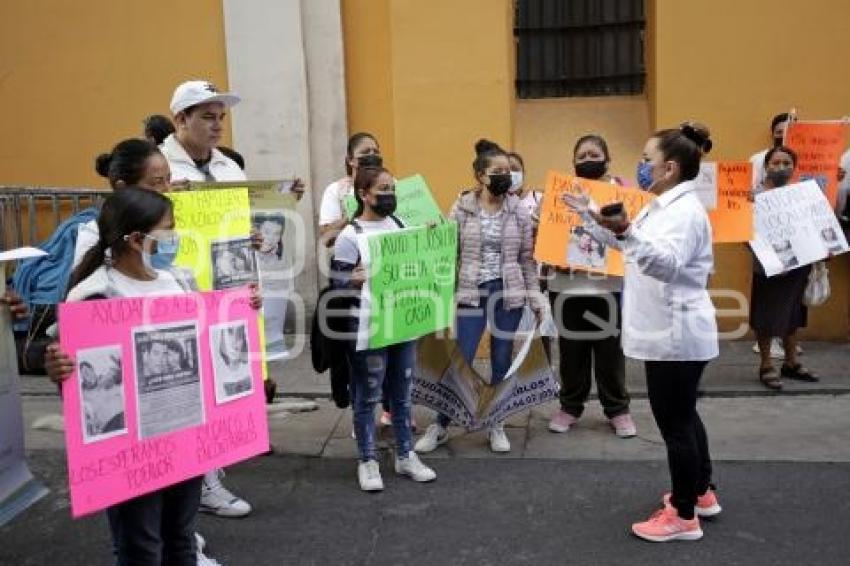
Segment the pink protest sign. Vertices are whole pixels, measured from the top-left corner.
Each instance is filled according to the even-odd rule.
[[[245,288],[162,297],[146,297],[65,303],[59,309],[61,347],[75,360],[76,372],[62,385],[72,514],[78,517],[266,452],[269,446],[260,357],[251,352],[260,352],[257,313],[249,306],[249,291]]]

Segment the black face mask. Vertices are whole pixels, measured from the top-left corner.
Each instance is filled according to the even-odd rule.
[[[772,183],[774,187],[781,187],[787,185],[793,174],[793,170],[789,168],[783,168],[785,169],[773,170],[767,170],[766,175],[767,179]]]
[[[512,179],[510,174],[489,174],[490,183],[487,189],[495,196],[501,196],[508,192],[512,185]]]
[[[783,137],[774,137],[773,141],[774,143],[774,147],[779,147],[783,145]]]
[[[382,167],[383,160],[381,155],[377,154],[367,154],[361,156],[357,158],[358,166],[362,168],[367,167]]]
[[[385,217],[394,213],[397,206],[397,201],[395,193],[377,193],[375,196],[375,204],[371,206],[374,212],[380,216]]]
[[[605,161],[584,161],[575,164],[575,172],[578,177],[594,180],[599,179],[607,173],[607,165]]]

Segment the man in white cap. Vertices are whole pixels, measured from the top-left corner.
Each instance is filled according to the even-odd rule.
[[[174,119],[176,131],[165,139],[160,147],[170,166],[173,182],[188,181],[204,182],[223,181],[245,181],[246,177],[242,169],[233,161],[220,152],[216,147],[220,141],[227,109],[238,103],[240,99],[236,94],[219,92],[211,82],[196,80],[182,83],[175,90],[170,106]],[[252,511],[251,505],[225,488],[221,482],[222,470],[213,470],[204,476],[200,510],[222,517],[244,517]]]
[[[211,82],[199,80],[183,82],[175,89],[170,105],[176,131],[165,139],[159,148],[169,163],[173,182],[188,181],[204,182],[243,181],[247,178],[242,169],[231,159],[218,150],[217,146],[220,142],[228,109],[238,103],[240,99],[236,94],[220,92]]]

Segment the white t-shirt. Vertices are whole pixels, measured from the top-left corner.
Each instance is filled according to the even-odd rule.
[[[752,155],[749,160],[752,164],[752,189],[761,189],[765,178],[764,160],[769,150],[765,149]]]
[[[323,194],[320,206],[319,219],[319,226],[329,225],[342,219],[345,217],[344,201],[346,197],[353,194],[353,183],[350,177],[345,177],[328,185]]]
[[[108,269],[107,273],[112,284],[112,288],[123,297],[160,296],[179,294],[187,292],[170,272],[159,270],[155,270],[157,275],[156,279],[150,280],[139,280],[128,277],[116,269]]]
[[[99,237],[99,230],[97,220],[93,220],[88,222],[80,224],[78,227],[77,240],[76,240],[72,270],[78,266],[86,252],[97,244]]]
[[[334,250],[334,260],[356,265],[360,257],[359,250],[357,243],[357,232],[352,224],[348,224],[340,233],[336,240]],[[378,221],[367,221],[360,219],[356,221],[362,229],[361,234],[370,234],[391,231],[401,229],[390,216]]]
[[[520,200],[519,204],[523,206],[527,211],[530,217],[536,221],[539,217],[539,207],[542,200],[542,193],[540,192],[531,190],[526,193]]]

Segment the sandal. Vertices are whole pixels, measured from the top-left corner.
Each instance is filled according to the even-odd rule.
[[[790,366],[784,363],[781,369],[781,375],[788,378],[811,383],[819,381],[819,377],[815,374],[802,366],[799,363],[794,366]]]
[[[759,368],[759,379],[763,385],[769,389],[777,391],[782,390],[783,384],[774,367]]]

